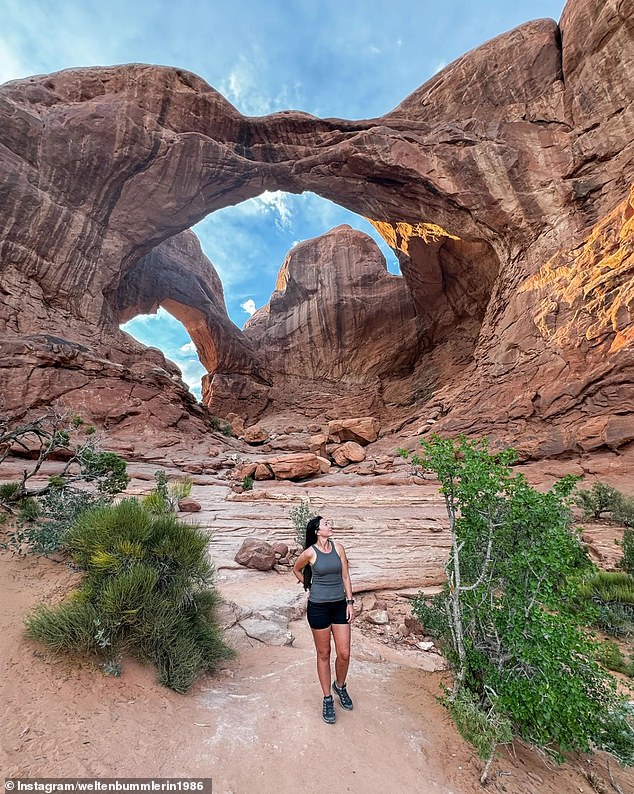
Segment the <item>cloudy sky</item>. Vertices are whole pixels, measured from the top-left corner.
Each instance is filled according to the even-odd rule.
[[[0,0],[0,82],[70,67],[140,62],[177,66],[195,72],[220,91],[245,115],[261,115],[280,110],[299,109],[321,117],[368,118],[384,114],[451,61],[487,40],[526,21],[542,17],[560,18],[564,0],[378,0],[121,0]],[[398,272],[396,259],[365,220],[313,194],[295,195],[272,192],[212,214],[195,227],[204,250],[221,275],[229,316],[240,327],[254,310],[268,302],[280,266],[288,250],[299,241],[322,234],[338,224],[347,223],[374,236],[384,252],[391,272]],[[138,317],[125,328],[144,343],[155,345],[180,366],[185,380],[199,397],[202,370],[184,327],[161,309],[156,316]]]

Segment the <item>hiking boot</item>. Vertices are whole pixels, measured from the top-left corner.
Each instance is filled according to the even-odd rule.
[[[327,723],[331,724],[335,723],[336,719],[333,697],[330,695],[323,698],[323,707],[322,714],[323,720]]]
[[[347,691],[346,685],[345,683],[339,688],[335,680],[332,685],[333,690],[338,696],[342,707],[347,710],[353,710],[353,703]]]

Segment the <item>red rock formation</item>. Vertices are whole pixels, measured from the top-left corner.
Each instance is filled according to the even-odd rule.
[[[338,416],[385,410],[381,395],[383,381],[412,370],[418,354],[418,328],[415,309],[409,290],[403,278],[388,274],[384,257],[370,237],[347,226],[341,226],[320,237],[299,244],[289,253],[279,273],[276,290],[267,306],[259,310],[245,325],[244,334],[259,355],[259,364],[274,384],[268,394],[275,410],[286,407],[309,416],[334,418]],[[213,410],[229,405],[239,414],[240,402],[228,403],[228,398],[214,391],[208,397]]]
[[[138,415],[149,425],[177,428],[200,421],[165,364],[147,395],[142,392],[155,355],[111,344],[120,312],[137,304],[118,300],[118,291],[145,255],[213,210],[259,194],[263,189],[311,190],[372,219],[399,250],[404,279],[411,290],[423,345],[413,373],[384,382],[382,395],[368,389],[367,375],[386,373],[378,360],[364,374],[364,389],[353,386],[345,399],[358,400],[357,415],[389,403],[403,406],[409,391],[409,415],[425,418],[432,410],[445,430],[489,431],[505,438],[530,433],[526,449],[532,454],[549,454],[600,443],[618,447],[631,438],[632,411],[629,385],[633,381],[630,304],[622,302],[615,332],[609,312],[595,313],[598,343],[587,347],[582,324],[564,321],[556,328],[571,335],[557,348],[539,331],[545,294],[530,281],[548,261],[568,261],[588,237],[592,226],[616,211],[634,181],[634,46],[632,5],[622,0],[569,0],[559,26],[548,20],[528,23],[461,57],[381,119],[361,121],[321,120],[302,113],[282,113],[246,119],[202,80],[181,70],[137,65],[97,69],[76,69],[6,84],[0,90],[0,205],[5,219],[0,239],[0,332],[6,412],[13,414],[60,396],[69,404],[99,405],[102,384],[122,380],[141,393]],[[296,403],[303,383],[275,359],[275,380],[254,364],[247,341],[221,324],[209,290],[176,300],[189,322],[201,328],[202,354],[219,367],[204,389],[214,404],[245,405],[251,417]],[[608,296],[619,290],[620,275],[605,267],[602,288]],[[584,315],[591,289],[582,276],[574,302]],[[103,421],[125,416],[125,402],[117,398]],[[406,366],[411,362],[407,344],[389,352]],[[317,366],[294,355],[304,374]],[[610,241],[599,233],[592,250]]]

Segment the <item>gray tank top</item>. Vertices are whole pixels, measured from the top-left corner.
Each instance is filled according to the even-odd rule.
[[[313,547],[317,557],[312,567],[312,580],[309,597],[310,601],[314,603],[324,603],[337,601],[345,599],[345,593],[342,576],[342,564],[338,554],[331,543],[331,551],[327,553],[321,552],[315,544]]]

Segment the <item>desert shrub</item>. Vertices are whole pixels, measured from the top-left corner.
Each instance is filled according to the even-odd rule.
[[[629,666],[620,648],[615,642],[609,640],[598,643],[595,655],[595,659],[603,666],[610,670],[626,674],[629,674]]]
[[[634,531],[630,529],[625,529],[623,536],[622,545],[623,555],[621,563],[622,568],[631,576],[634,576]]]
[[[511,722],[506,718],[502,717],[499,712],[492,708],[486,712],[481,706],[477,698],[469,689],[463,688],[454,696],[445,697],[444,702],[460,733],[466,740],[472,743],[480,759],[486,761],[491,757],[497,745],[510,743],[513,735]]]
[[[289,509],[289,516],[295,529],[297,542],[303,549],[305,542],[306,530],[306,526],[309,520],[315,517],[317,514],[312,512],[310,508],[310,501],[302,499],[299,505],[294,506]]]
[[[577,598],[582,607],[591,606],[588,616],[593,625],[605,632],[616,637],[625,637],[634,636],[634,577],[626,573],[599,571],[595,571],[590,574],[582,577],[577,589]]]
[[[216,669],[220,661],[231,655],[214,620],[213,611],[218,599],[211,585],[213,570],[207,556],[208,536],[199,528],[180,522],[172,512],[153,516],[137,500],[125,500],[115,506],[103,506],[82,513],[65,537],[65,544],[75,563],[86,571],[80,589],[56,608],[42,607],[27,619],[27,634],[57,650],[97,655],[109,663],[128,652],[156,665],[160,682],[179,692],[185,692],[199,673]]]
[[[15,449],[31,453],[34,449],[37,456],[24,470],[21,481],[0,485],[0,511],[16,517],[15,525],[6,531],[6,539],[0,545],[18,554],[35,553],[48,554],[61,548],[64,534],[82,511],[97,503],[110,500],[120,491],[126,488],[129,481],[124,460],[114,453],[102,451],[92,427],[85,427],[82,418],[49,415],[11,429],[0,420],[0,463]],[[45,461],[61,451],[66,459],[61,472],[48,478],[44,486],[32,487],[33,478],[39,473]]]
[[[210,416],[209,423],[212,429],[213,430],[227,436],[235,437],[235,433],[230,423],[227,421],[215,416]]]
[[[141,501],[144,507],[151,513],[157,515],[173,512],[172,504],[166,499],[158,491],[154,490],[143,497]]]
[[[512,449],[490,454],[486,441],[433,439],[423,443],[424,455],[412,458],[415,467],[433,470],[441,483],[450,526],[451,545],[445,590],[434,599],[418,598],[413,605],[418,618],[443,646],[454,671],[454,685],[446,701],[465,734],[481,754],[509,735],[504,726],[511,725],[510,732],[560,759],[566,751],[602,749],[615,753],[621,762],[634,763],[634,722],[610,675],[594,660],[596,649],[573,605],[579,600],[579,580],[592,567],[571,524],[572,493],[577,478],[565,477],[544,494],[530,487],[522,475],[513,476],[510,465],[516,459]],[[491,755],[483,773],[485,779]]]
[[[254,482],[254,478],[250,476],[245,476],[242,481],[242,486],[245,491],[251,491],[253,488]]]
[[[634,498],[622,496],[623,497],[620,503],[615,509],[612,514],[613,519],[624,526],[630,528],[634,528]]]
[[[190,495],[192,486],[192,480],[188,478],[170,483],[164,471],[160,470],[155,472],[155,489],[145,496],[142,500],[144,507],[150,512],[157,515],[176,511],[179,499],[184,498]]]
[[[622,494],[616,489],[602,482],[597,482],[588,490],[579,490],[575,497],[575,502],[583,511],[584,518],[598,520],[602,513],[613,513],[620,505],[622,498]]]

